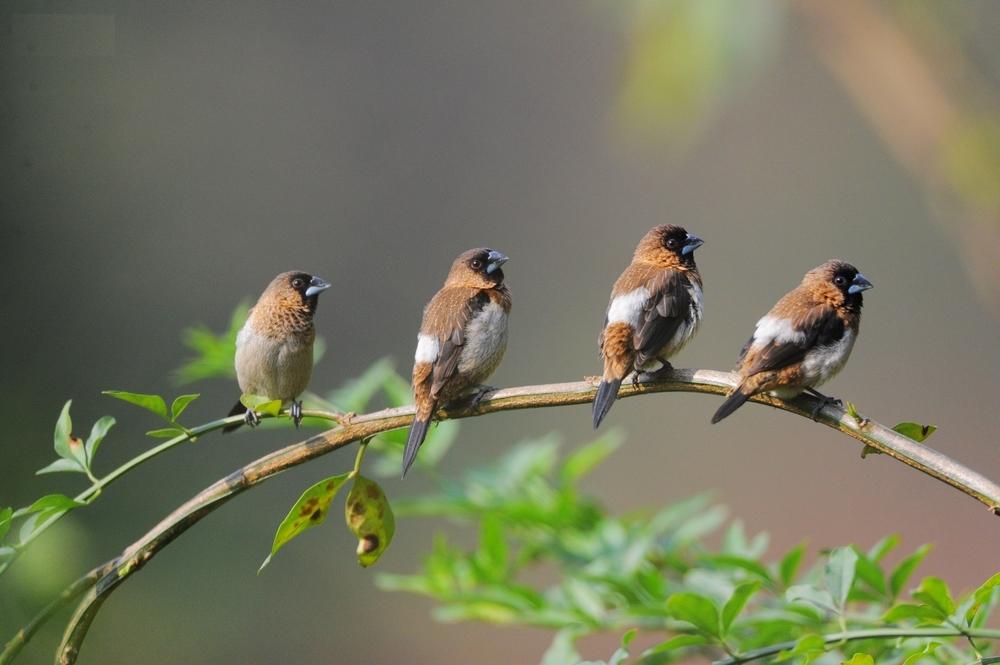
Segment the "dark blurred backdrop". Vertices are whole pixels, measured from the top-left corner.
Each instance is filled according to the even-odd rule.
[[[569,380],[598,372],[596,338],[611,285],[641,235],[654,223],[680,223],[707,240],[699,255],[708,309],[700,336],[676,360],[678,366],[729,368],[756,319],[808,269],[833,256],[854,262],[873,282],[852,364],[827,388],[885,424],[912,418],[940,426],[930,444],[993,478],[1000,478],[998,389],[1000,135],[997,122],[1000,3],[968,2],[438,2],[165,3],[38,0],[0,4],[0,263],[3,279],[0,396],[0,505],[22,505],[49,491],[74,492],[77,477],[32,475],[50,460],[52,424],[68,397],[79,431],[107,412],[120,420],[102,449],[104,469],[150,446],[148,416],[98,394],[105,388],[176,394],[169,373],[186,357],[179,332],[196,321],[222,330],[238,300],[252,298],[280,271],[301,267],[332,281],[316,318],[329,350],[314,374],[313,388],[325,392],[387,355],[407,374],[422,306],[440,284],[454,254],[487,244],[511,255],[506,273],[515,300],[508,356],[491,383],[502,386]],[[423,599],[378,591],[353,558],[354,543],[345,529],[321,529],[294,543],[260,578],[254,574],[287,507],[309,483],[351,464],[345,450],[277,478],[223,507],[175,543],[109,600],[84,647],[81,663],[533,663],[550,641],[543,631],[435,623]],[[925,569],[965,589],[1000,569],[1000,523],[973,500],[882,456],[861,460],[857,443],[799,418],[753,406],[717,427],[707,425],[718,399],[689,395],[661,395],[621,402],[608,420],[630,435],[623,450],[587,483],[615,511],[657,506],[710,489],[753,531],[770,531],[775,552],[806,538],[814,550],[900,532],[907,546],[936,543]],[[223,438],[215,434],[146,465],[50,531],[0,581],[0,637],[5,639],[66,583],[127,545],[177,505],[228,471],[293,439],[287,431]],[[441,471],[452,476],[525,438],[557,430],[570,447],[591,437],[589,408],[581,406],[467,420]],[[406,519],[378,569],[411,572],[439,524]],[[188,422],[223,416],[237,394],[235,384],[202,382]],[[59,633],[54,624],[22,655],[25,663],[47,662]],[[417,493],[417,479],[385,484],[390,496]]]

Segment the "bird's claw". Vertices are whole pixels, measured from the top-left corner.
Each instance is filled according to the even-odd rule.
[[[303,417],[302,410],[302,402],[298,401],[292,400],[290,410],[290,415],[296,429],[299,429]]]
[[[810,390],[807,392],[818,400],[811,412],[812,419],[818,422],[818,417],[821,410],[828,405],[842,407],[843,403],[841,399],[825,395],[814,390]]]
[[[480,403],[484,399],[485,395],[496,390],[493,386],[483,384],[476,387],[474,392],[471,396],[469,402],[469,408],[476,408]]]
[[[640,383],[651,383],[659,381],[663,379],[674,370],[671,364],[665,361],[660,361],[664,364],[659,368],[651,371],[646,371],[636,370],[631,381],[633,385]]]
[[[253,428],[260,424],[260,418],[256,411],[248,408],[244,415],[244,421],[249,427]]]

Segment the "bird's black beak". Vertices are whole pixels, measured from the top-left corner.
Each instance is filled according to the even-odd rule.
[[[309,285],[305,292],[305,297],[311,297],[315,296],[329,288],[331,285],[318,276],[313,276],[310,281]]]
[[[487,274],[490,274],[501,267],[502,265],[508,261],[508,257],[500,252],[491,249],[488,254],[488,263],[486,269]]]
[[[855,294],[873,288],[873,284],[860,273],[857,273],[848,289],[848,294]]]
[[[681,251],[682,255],[686,255],[691,253],[705,243],[702,239],[695,235],[688,233],[684,244]]]

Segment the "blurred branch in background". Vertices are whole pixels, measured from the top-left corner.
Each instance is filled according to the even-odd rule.
[[[940,219],[953,229],[965,267],[980,299],[995,309],[1000,309],[1000,96],[995,75],[978,70],[969,28],[978,21],[973,3],[879,3],[872,0],[800,0],[733,3],[726,0],[704,0],[700,2],[627,2],[628,48],[616,112],[628,134],[641,140],[658,139],[675,149],[688,147],[734,95],[741,93],[774,62],[788,33],[786,26],[796,17],[808,28],[817,57],[826,66],[893,157],[921,186]]]
[[[858,107],[895,159],[921,183],[930,197],[945,203],[944,219],[957,230],[966,268],[980,297],[994,308],[1000,307],[1000,120],[995,92],[986,80],[977,77],[958,37],[943,29],[923,32],[939,42],[934,50],[948,53],[948,67],[961,71],[961,76],[942,76],[943,65],[927,56],[921,46],[893,17],[871,0],[846,0],[835,2],[800,0],[795,6],[814,32],[816,52]],[[923,20],[935,20],[933,14]]]

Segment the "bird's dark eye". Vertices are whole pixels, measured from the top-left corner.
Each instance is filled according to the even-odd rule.
[[[478,270],[483,267],[482,266],[483,264],[481,260],[477,259],[473,259],[470,264],[473,269]]]
[[[666,241],[666,247],[671,250],[675,250],[679,244],[677,240],[673,238],[671,238]]]
[[[304,285],[304,280],[300,278],[295,278],[292,282],[292,286],[297,289],[301,289]]]
[[[847,282],[846,278],[841,275],[839,275],[834,278],[834,283],[838,286],[844,286]]]

